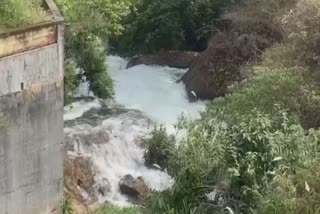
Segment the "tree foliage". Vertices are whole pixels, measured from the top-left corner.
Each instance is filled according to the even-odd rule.
[[[95,95],[102,98],[111,98],[113,95],[113,86],[112,81],[107,71],[108,67],[105,59],[106,57],[106,48],[105,42],[109,36],[120,34],[123,30],[121,23],[122,18],[128,14],[131,3],[131,0],[123,0],[119,1],[113,0],[93,0],[89,1],[83,0],[58,0],[58,4],[67,21],[66,38],[66,67],[69,69],[66,69],[65,88],[65,97],[66,101],[70,100],[70,96],[72,96],[74,91],[79,85],[82,80],[88,81],[90,88]]]
[[[142,0],[141,3],[136,5],[136,9],[131,11],[124,24],[125,27],[125,31],[124,35],[120,37],[117,48],[124,49],[125,51],[140,52],[150,52],[157,51],[161,49],[183,49],[200,50],[204,49],[210,32],[215,25],[216,20],[221,16],[227,7],[235,2],[234,0],[177,0],[173,1],[167,0]]]

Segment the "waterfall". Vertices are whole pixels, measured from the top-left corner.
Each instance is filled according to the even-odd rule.
[[[114,81],[115,91],[115,101],[105,101],[96,99],[90,100],[81,100],[66,107],[64,116],[65,122],[65,142],[69,155],[89,157],[92,161],[95,173],[95,187],[97,191],[102,186],[108,187],[108,194],[102,195],[98,193],[100,202],[108,201],[120,205],[128,205],[129,203],[126,197],[121,194],[119,190],[119,182],[122,177],[127,174],[133,175],[134,177],[141,176],[149,188],[156,191],[160,191],[171,187],[173,183],[173,179],[165,172],[158,170],[145,168],[143,161],[143,146],[140,139],[146,136],[151,132],[155,125],[164,124],[170,133],[176,133],[174,125],[179,115],[183,114],[189,117],[197,117],[200,111],[204,110],[204,102],[189,103],[183,83],[175,83],[187,70],[156,66],[149,66],[141,65],[126,69],[127,60],[114,56],[109,56],[108,61],[110,69],[109,71],[111,76]],[[81,89],[82,93],[88,85],[84,84]]]

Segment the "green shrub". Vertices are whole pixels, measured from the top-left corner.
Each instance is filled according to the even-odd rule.
[[[104,47],[101,40],[98,37],[79,34],[75,35],[70,33],[67,39],[67,56],[75,61],[77,65],[82,71],[81,75],[84,76],[89,83],[89,87],[95,95],[101,98],[109,98],[113,97],[113,83],[111,78],[108,73],[108,67],[106,61],[106,55]]]
[[[133,0],[117,0],[116,2],[113,0],[93,0],[89,1],[85,0],[57,0],[57,3],[66,20],[68,27],[73,33],[77,34],[79,33],[89,35],[93,35],[104,39],[110,35],[116,34],[120,34],[124,29],[122,25],[122,18],[126,16],[130,12],[130,8],[132,5]]]
[[[97,212],[95,213],[98,214],[142,214],[142,212],[140,208],[120,208],[110,205],[108,205],[106,206]]]
[[[9,28],[12,28],[24,25],[37,23],[48,19],[48,17],[45,13],[45,12],[41,6],[42,4],[42,0],[23,0],[25,1],[17,0],[1,0],[0,3],[0,32]]]
[[[315,214],[320,213],[320,180],[319,169],[320,159],[319,148],[320,132],[318,131],[310,130],[307,136],[304,137],[299,146],[299,150],[296,164],[294,166],[294,172],[292,173],[288,172],[288,168],[285,164],[281,164],[277,173],[271,184],[267,189],[260,197],[260,202],[258,208],[258,213],[275,214],[295,214],[306,213]]]
[[[312,112],[308,106],[313,102],[307,97],[317,97],[310,92],[313,86],[304,77],[304,70],[300,68],[287,69],[283,68],[275,69],[255,68],[255,77],[234,87],[231,94],[210,103],[200,119],[193,121],[181,121],[182,126],[188,131],[186,140],[178,143],[179,147],[169,154],[171,172],[176,182],[172,190],[155,195],[148,205],[154,213],[224,213],[227,206],[236,213],[251,213],[255,210],[264,210],[257,213],[263,213],[271,207],[272,203],[265,207],[261,201],[279,196],[267,194],[275,192],[274,185],[277,177],[295,176],[297,170],[306,169],[301,166],[302,160],[311,161],[317,156],[311,154],[318,142],[317,138],[318,134],[306,134],[302,126],[307,118],[304,110],[308,110],[311,115],[316,116],[319,111]],[[222,200],[208,201],[205,195],[214,191]],[[289,182],[296,182],[290,177]],[[288,197],[286,203],[292,199]],[[304,210],[306,206],[299,207]]]
[[[224,119],[233,120],[233,116],[239,114],[245,114],[249,112],[254,108],[261,112],[271,114],[275,114],[274,104],[279,104],[281,108],[286,109],[293,115],[297,116],[305,128],[320,127],[320,111],[316,108],[320,103],[320,88],[307,77],[306,76],[307,70],[299,67],[289,68],[279,68],[258,67],[254,68],[255,74],[251,79],[247,81],[234,86],[234,87],[231,91],[232,93],[228,95],[223,99],[217,100],[210,106],[205,114],[209,117],[213,117],[215,113],[211,113],[212,109],[216,112],[216,108],[221,111],[214,117],[219,117],[220,114],[224,116],[229,114],[229,117]]]
[[[66,64],[67,66],[65,78],[66,76],[65,86],[66,100],[67,102],[72,95],[76,86],[78,86],[81,80],[86,79],[89,83],[89,87],[95,95],[101,98],[109,98],[113,97],[113,83],[107,71],[108,67],[106,61],[106,53],[105,42],[110,35],[115,35],[120,34],[123,30],[121,23],[123,17],[129,13],[129,8],[132,4],[131,0],[123,0],[115,2],[112,0],[93,0],[89,1],[83,0],[58,0],[57,3],[61,11],[65,18],[67,25],[65,37],[66,37]],[[76,74],[75,70],[79,70],[80,71]]]
[[[168,136],[166,129],[162,126],[159,127],[161,128],[156,128],[152,131],[151,136],[150,138],[147,138],[143,140],[143,142],[146,148],[145,151],[144,156],[145,164],[149,167],[150,167],[154,164],[158,164],[161,168],[170,170],[170,158],[175,148],[175,139],[173,135]]]
[[[140,53],[159,51],[161,49],[177,49],[202,50],[207,47],[207,40],[215,25],[216,20],[221,16],[227,7],[235,2],[231,0],[177,0],[173,1],[167,0],[142,0],[131,13],[127,18],[124,25],[125,27],[125,31],[123,35],[117,38],[115,44],[118,50],[121,49],[127,52]]]
[[[65,75],[65,90],[66,100],[67,102],[77,87],[78,87],[82,79],[86,79],[88,81],[90,90],[97,96],[101,98],[112,98],[114,93],[113,88],[113,82],[108,72],[108,66],[106,60],[106,56],[105,49],[102,42],[98,37],[92,36],[88,36],[84,34],[74,34],[71,32],[67,31],[66,36],[66,53],[67,59],[65,63],[66,64]]]
[[[65,104],[69,104],[72,100],[72,98],[76,90],[79,86],[80,83],[79,78],[78,70],[77,65],[74,60],[68,59],[66,60],[65,60],[64,79],[64,100]]]
[[[271,67],[280,67],[307,66],[312,69],[317,69],[320,63],[319,59],[320,55],[319,51],[320,39],[319,35],[320,31],[319,24],[320,26],[320,16],[319,12],[320,8],[320,2],[316,0],[297,0],[295,6],[283,13],[281,18],[281,25],[283,29],[284,39],[282,44],[278,44],[273,48],[267,51],[263,56],[264,65]]]
[[[305,131],[292,116],[275,105],[274,114],[261,113],[254,109],[244,114],[234,113],[234,120],[229,120],[229,115],[225,113],[225,118],[221,115],[217,118],[204,115],[200,120],[192,121],[188,124],[188,136],[185,142],[181,142],[179,147],[172,154],[176,166],[173,175],[176,182],[172,190],[155,196],[148,205],[154,213],[222,213],[225,208],[229,207],[236,213],[249,213],[253,210],[257,210],[261,202],[261,197],[272,185],[277,176],[285,169],[286,174],[294,175],[304,154],[304,160],[312,160],[309,154],[315,148],[309,145],[317,145],[318,141],[315,135],[306,135]],[[215,192],[222,197],[220,201],[208,201],[204,195],[210,192]],[[219,109],[212,110],[219,114]]]
[[[63,210],[63,214],[74,214],[74,212],[71,206],[71,204],[69,200],[64,200]]]

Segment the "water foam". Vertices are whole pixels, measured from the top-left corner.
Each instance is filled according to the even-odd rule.
[[[177,81],[186,71],[185,69],[180,69],[158,66],[152,66],[140,65],[132,67],[128,69],[123,69],[127,62],[126,60],[116,56],[110,56],[108,60],[110,67],[110,72],[115,84],[115,97],[117,102],[129,108],[138,109],[146,113],[158,122],[166,124],[172,124],[176,122],[178,116],[182,113],[189,117],[193,117],[197,116],[199,112],[204,110],[204,103],[200,102],[190,103],[187,98],[187,94],[183,83],[176,83]]]

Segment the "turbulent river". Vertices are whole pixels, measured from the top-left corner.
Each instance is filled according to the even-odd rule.
[[[149,134],[156,125],[162,124],[167,127],[168,132],[178,134],[174,127],[178,117],[182,114],[189,117],[197,117],[200,111],[204,110],[204,102],[189,103],[183,83],[175,83],[187,70],[177,69],[167,67],[139,65],[126,70],[127,60],[114,56],[109,56],[107,59],[110,67],[109,71],[114,82],[115,94],[115,101],[106,101],[93,98],[84,98],[65,108],[64,121],[65,119],[65,135],[66,149],[70,155],[90,157],[94,166],[96,189],[104,185],[108,186],[108,193],[99,195],[100,202],[108,201],[120,205],[126,205],[129,203],[127,198],[119,192],[119,180],[128,173],[135,177],[141,176],[149,188],[158,191],[168,188],[173,184],[173,180],[166,173],[159,170],[149,169],[144,166],[143,159],[143,147],[139,139]],[[79,95],[90,95],[85,84],[80,87]]]

